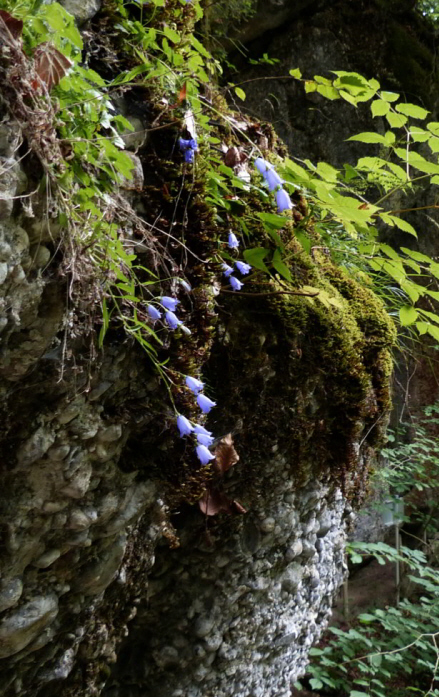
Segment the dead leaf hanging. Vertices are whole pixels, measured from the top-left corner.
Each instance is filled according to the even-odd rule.
[[[6,11],[4,10],[0,10],[0,18],[3,22],[0,22],[0,32],[6,29],[12,38],[16,40],[21,38],[23,27],[23,21],[15,18]]]
[[[35,70],[40,80],[46,84],[48,90],[50,90],[59,83],[73,64],[69,59],[50,43],[46,42],[37,47],[34,54],[34,64]]]
[[[216,468],[223,474],[239,461],[239,456],[234,447],[231,432],[221,439],[216,446],[214,451]]]
[[[214,516],[221,512],[231,513],[231,509],[230,506],[231,502],[225,494],[216,490],[207,490],[203,497],[199,501],[200,510],[207,516]]]
[[[216,489],[208,489],[204,495],[199,501],[199,505],[201,512],[207,516],[214,516],[222,512],[229,514],[246,514],[247,511],[238,501],[229,499],[226,494]]]
[[[235,146],[231,146],[227,151],[224,158],[224,162],[226,166],[233,168],[241,162],[241,155],[240,150]]]

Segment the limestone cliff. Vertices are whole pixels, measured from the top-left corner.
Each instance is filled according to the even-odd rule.
[[[81,239],[76,207],[69,222],[59,205],[101,166],[86,160],[66,186],[63,176],[73,153],[44,91],[41,97],[29,97],[34,78],[26,53],[12,61],[18,39],[10,19],[0,69],[2,83],[0,249],[2,459],[0,633],[0,688],[4,696],[205,697],[288,697],[292,681],[304,670],[310,645],[319,637],[344,574],[344,534],[353,506],[365,490],[368,468],[389,412],[394,329],[380,301],[318,249],[305,256],[294,235],[294,224],[310,212],[297,192],[295,217],[287,213],[281,236],[293,276],[287,292],[278,274],[246,281],[244,294],[227,292],[215,254],[242,204],[253,214],[252,241],[264,245],[270,237],[256,216],[268,208],[244,187],[241,204],[230,194],[229,214],[219,210],[209,185],[214,176],[205,144],[192,167],[175,145],[187,125],[178,103],[170,107],[154,83],[123,87],[111,94],[115,110],[135,125],[135,133],[124,136],[134,170],[106,193],[103,223],[108,223],[108,251],[119,241],[121,254],[135,254],[139,286],[152,287],[152,295],[178,295],[187,332],[162,330],[151,353],[146,319],[143,349],[129,324],[133,315],[126,287],[123,313],[116,313],[118,294],[109,294],[124,260],[94,278],[94,238]],[[239,461],[222,476],[196,461],[186,439],[179,438],[173,406],[196,419],[194,401],[181,382],[181,374],[196,374],[208,383],[217,404],[206,424],[218,438],[232,432]],[[121,21],[113,4],[64,2],[82,23],[85,61],[106,79],[137,64],[121,40]],[[250,118],[231,128],[236,117],[210,86],[203,97],[215,110],[213,144],[224,141],[229,149],[263,141],[268,154],[278,157],[286,152],[268,125],[262,134]],[[192,6],[174,2],[157,11],[157,30],[190,29],[196,19]],[[203,515],[197,502],[207,491],[212,500],[222,502],[217,515]],[[110,312],[102,347],[98,343],[106,300]],[[325,304],[301,291],[305,285],[331,299]],[[159,13],[178,12],[173,26]],[[164,365],[173,379],[166,384]]]

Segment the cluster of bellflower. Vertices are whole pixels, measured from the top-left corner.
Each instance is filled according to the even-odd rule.
[[[192,333],[190,331],[176,315],[175,312],[177,305],[181,302],[177,299],[169,296],[162,296],[159,300],[161,307],[165,312],[165,321],[170,330],[174,330],[179,327],[184,333],[188,334]],[[149,317],[155,322],[162,317],[162,312],[154,304],[149,304],[146,309]],[[186,290],[190,291],[191,287],[185,281],[180,281]]]
[[[196,454],[202,465],[206,465],[215,457],[209,449],[215,440],[212,433],[199,424],[194,423],[180,413],[177,417],[177,426],[182,437],[193,434],[197,439]],[[282,187],[283,181],[276,172],[273,166],[262,158],[255,159],[255,165],[266,181],[270,190],[276,192],[276,200],[279,213],[291,209],[293,205],[288,194]],[[201,380],[190,376],[185,376],[185,385],[197,397],[197,403],[203,414],[208,414],[216,403],[203,394],[204,384]],[[163,296],[159,299],[161,307],[165,310],[165,322],[172,331],[179,327],[189,333],[189,331],[174,313],[180,300],[169,296]],[[224,262],[222,266],[224,276],[228,279],[233,290],[238,291],[245,285],[233,274],[235,269],[242,275],[248,274],[252,267],[243,261],[236,260],[233,267]],[[199,149],[195,138],[188,139],[180,138],[179,143],[180,150],[184,153],[185,161],[189,163],[193,162],[195,150]],[[155,305],[149,304],[147,310],[149,317],[154,321],[160,320],[162,313]],[[232,250],[239,248],[239,240],[231,230],[228,236],[228,247]],[[190,291],[190,286],[186,285],[186,289]]]
[[[275,191],[276,200],[278,212],[280,213],[286,210],[291,210],[294,206],[287,192],[282,187],[283,181],[270,163],[262,158],[257,158],[255,161],[255,165],[257,169],[264,178],[270,191]]]
[[[214,440],[212,433],[199,424],[193,423],[183,415],[179,414],[177,418],[177,425],[181,437],[194,433],[197,441],[196,454],[202,465],[206,465],[215,457],[209,449]],[[204,384],[201,380],[190,376],[186,376],[185,381],[186,385],[197,398],[197,403],[203,414],[209,413],[216,403],[203,394]]]
[[[214,455],[208,449],[214,440],[212,433],[199,424],[194,424],[183,415],[178,415],[177,420],[177,424],[181,437],[194,433],[197,440],[196,453],[198,458],[203,465],[207,465],[210,460],[214,459]],[[162,296],[159,300],[162,311],[152,304],[147,305],[147,311],[150,318],[155,322],[161,318],[163,310],[165,311],[165,322],[172,331],[178,327],[190,333],[189,329],[185,327],[175,314],[175,311],[180,301],[176,298],[168,296]],[[186,376],[185,381],[186,386],[197,396],[197,403],[203,414],[207,414],[216,404],[216,403],[203,394],[204,385],[202,381],[196,378]],[[186,290],[190,291],[191,287],[184,281],[180,282]]]
[[[244,284],[239,279],[232,275],[235,269],[226,263],[222,263],[223,275],[228,279],[231,286],[234,291],[240,290]],[[246,263],[238,260],[234,264],[235,268],[240,274],[245,275],[249,273],[252,267]],[[228,245],[231,250],[239,248],[239,241],[234,233],[230,230],[228,237]]]
[[[180,137],[179,141],[179,145],[180,149],[184,154],[185,162],[192,163],[194,159],[194,153],[198,150],[198,146],[197,142],[195,138],[185,139]]]

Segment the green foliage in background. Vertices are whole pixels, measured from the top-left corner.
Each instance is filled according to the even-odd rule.
[[[411,584],[410,597],[404,599],[396,606],[374,609],[361,614],[352,621],[349,630],[331,627],[321,647],[311,649],[312,660],[308,670],[311,688],[338,697],[399,697],[403,695],[437,696],[439,692],[439,595],[438,544],[436,538],[439,528],[437,494],[439,483],[439,439],[429,434],[439,425],[439,405],[426,408],[426,418],[416,425],[416,433],[411,442],[396,444],[396,435],[390,434],[388,447],[383,450],[384,463],[376,473],[378,487],[384,485],[383,496],[387,500],[384,507],[394,511],[402,496],[406,496],[406,513],[399,518],[406,524],[418,524],[427,536],[422,538],[411,536],[413,548],[403,546],[399,551],[385,543],[352,543],[348,547],[352,563],[361,563],[364,556],[373,556],[381,564],[400,560]]]
[[[436,0],[418,0],[417,5],[417,9],[421,12],[423,16],[429,19],[434,25],[438,22],[439,18],[439,2]]]
[[[366,275],[379,294],[392,282],[399,289],[391,300],[397,309],[399,321],[402,326],[414,327],[420,335],[428,334],[439,341],[439,316],[418,303],[421,298],[439,300],[437,281],[439,277],[439,265],[436,260],[416,250],[409,241],[398,250],[390,243],[381,242],[379,236],[383,231],[390,240],[392,230],[416,238],[417,232],[406,216],[417,209],[398,204],[398,209],[392,209],[388,202],[407,199],[421,187],[439,184],[439,123],[427,121],[429,112],[420,106],[404,102],[398,93],[382,90],[377,80],[367,80],[356,72],[334,71],[335,79],[317,76],[312,80],[303,80],[300,70],[291,70],[291,76],[302,81],[306,92],[315,92],[330,100],[344,100],[354,107],[369,101],[372,118],[381,117],[379,131],[365,132],[352,136],[349,140],[379,147],[378,155],[359,158],[355,166],[345,165],[343,171],[323,162],[315,164],[307,160],[287,159],[281,172],[284,178],[299,187],[304,188],[315,213],[315,229],[321,233],[322,238],[340,261],[353,272],[357,269]],[[422,208],[433,210],[437,208],[435,203]]]

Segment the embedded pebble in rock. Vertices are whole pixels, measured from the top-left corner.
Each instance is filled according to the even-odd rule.
[[[262,521],[260,528],[261,526],[261,531],[264,533],[268,533],[272,532],[275,528],[276,522],[273,518],[267,518]]]
[[[29,465],[43,456],[53,443],[55,439],[54,433],[45,429],[41,426],[25,443],[18,451],[17,458],[21,465]]]
[[[3,262],[0,262],[0,285],[2,285],[6,279],[8,274],[8,267],[7,263]]]
[[[58,461],[64,460],[68,455],[70,451],[70,446],[66,444],[62,445],[54,446],[48,450],[47,455],[51,460]]]
[[[301,554],[303,549],[303,544],[301,540],[296,540],[296,541],[292,543],[290,547],[287,550],[285,555],[286,561],[290,561]]]
[[[99,440],[103,442],[112,442],[118,440],[122,435],[122,424],[114,424],[104,429],[98,435]]]
[[[61,556],[61,551],[58,549],[49,550],[39,557],[39,558],[32,562],[33,566],[42,569],[48,568],[50,566]]]
[[[121,505],[117,515],[106,524],[105,535],[111,535],[123,528],[134,518],[138,517],[144,508],[152,503],[156,489],[155,485],[151,482],[144,482],[130,488],[125,495],[125,499]]]
[[[113,581],[122,561],[125,552],[127,539],[125,535],[121,535],[117,540],[111,541],[107,548],[103,547],[95,551],[96,561],[86,566],[79,574],[76,584],[77,590],[87,595],[97,595],[106,589],[109,584]]]
[[[199,617],[195,623],[194,627],[194,631],[195,635],[199,638],[203,638],[207,636],[211,632],[213,628],[215,623],[214,623],[213,619],[208,618],[204,617]]]
[[[86,463],[83,468],[79,469],[77,473],[70,479],[69,484],[60,490],[62,494],[71,498],[78,499],[82,498],[87,491],[89,487],[92,474],[92,468],[90,463]]]
[[[49,249],[42,245],[38,245],[30,249],[31,263],[33,268],[42,268],[48,265],[50,261],[51,257],[51,253]]]
[[[39,676],[42,683],[50,682],[56,680],[64,680],[69,674],[73,667],[76,654],[75,649],[68,649],[56,662],[53,668],[41,671],[40,676]]]
[[[89,516],[84,512],[79,509],[74,509],[70,514],[67,525],[68,528],[75,530],[83,530],[87,528],[91,525],[91,520]]]
[[[23,591],[23,584],[21,578],[15,578],[8,580],[3,580],[0,585],[0,612],[2,612],[10,607],[14,606],[17,603],[21,596]]]
[[[126,149],[136,151],[146,144],[147,133],[144,122],[140,119],[133,116],[127,116],[127,118],[131,123],[133,130],[120,135],[124,141]]]
[[[55,618],[58,612],[58,601],[56,595],[49,595],[47,596],[40,596],[23,605],[0,620],[0,658],[4,658],[12,655],[23,649],[43,631]]]
[[[282,589],[289,593],[294,593],[298,588],[301,583],[304,571],[302,566],[298,564],[292,563],[285,570],[281,578]]]

